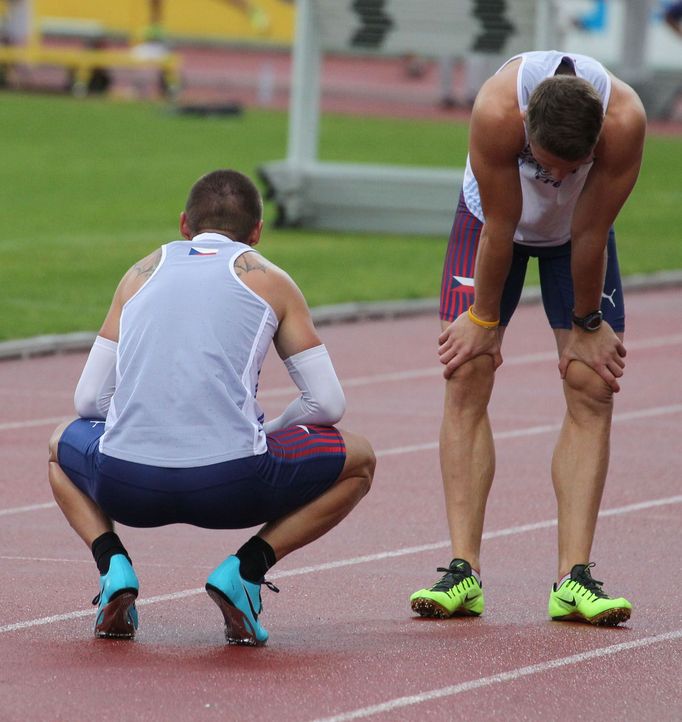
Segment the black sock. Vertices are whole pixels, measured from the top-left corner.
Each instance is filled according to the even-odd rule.
[[[254,536],[245,543],[236,553],[240,561],[240,573],[242,578],[253,583],[259,583],[263,578],[265,574],[276,562],[275,552],[269,544],[259,536]]]
[[[122,554],[131,562],[130,558],[124,546],[116,533],[112,531],[104,533],[94,540],[91,546],[93,556],[101,576],[108,573],[111,558],[115,555]]]

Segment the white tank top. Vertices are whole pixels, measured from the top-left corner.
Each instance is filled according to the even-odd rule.
[[[234,269],[235,259],[252,248],[216,233],[203,233],[188,241],[176,241],[163,246],[160,263],[150,278],[123,307],[117,353],[117,380],[100,445],[101,452],[116,458],[144,464],[167,467],[187,467],[202,466],[264,453],[267,445],[262,425],[263,415],[255,398],[261,365],[279,323],[270,305],[241,282]]]
[[[554,179],[534,160],[527,141],[526,146],[518,157],[523,202],[522,213],[514,238],[515,242],[535,246],[553,246],[560,245],[570,240],[571,220],[576,203],[593,163],[584,165],[560,181]],[[611,89],[611,78],[601,64],[588,56],[552,51],[535,51],[514,56],[502,66],[521,58],[517,76],[517,96],[520,111],[525,111],[533,91],[541,81],[554,75],[561,62],[565,59],[573,64],[576,76],[584,79],[593,85],[601,98],[605,114],[608,105]],[[483,223],[484,217],[477,182],[472,171],[468,156],[463,184],[464,199],[469,210]]]

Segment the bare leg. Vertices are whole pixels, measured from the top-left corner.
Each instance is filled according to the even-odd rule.
[[[346,461],[338,480],[329,490],[308,504],[275,521],[265,524],[258,534],[273,548],[278,561],[295,550],[308,544],[326,533],[346,517],[370,488],[375,466],[374,454],[367,440],[360,436],[342,430],[347,452]]]
[[[480,569],[480,552],[486,504],[493,479],[495,467],[495,452],[487,408],[494,382],[493,360],[487,356],[480,356],[460,367],[446,383],[444,415],[440,435],[440,457],[447,513],[453,557],[465,559],[476,569]]]
[[[609,461],[611,420],[613,407],[613,395],[610,389],[592,369],[577,360],[569,365],[564,385],[567,408],[564,422],[554,452],[552,463],[552,476],[558,507],[558,579],[568,573],[574,564],[586,564],[589,560]],[[555,331],[560,354],[568,331]]]
[[[69,421],[56,429],[49,442],[49,459],[48,476],[54,497],[62,512],[71,526],[90,549],[94,539],[107,532],[113,531],[113,523],[92,500],[77,488],[61,468],[58,463],[58,442]]]

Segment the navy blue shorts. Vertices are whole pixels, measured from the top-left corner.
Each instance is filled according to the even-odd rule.
[[[231,529],[244,528],[275,520],[314,500],[331,487],[338,478],[345,463],[346,451],[342,436],[336,428],[312,425],[288,427],[267,436],[268,451],[261,455],[193,468],[164,468],[120,460],[100,453],[99,440],[104,430],[104,422],[77,419],[64,430],[58,445],[58,459],[61,467],[74,484],[100,507],[113,520],[132,527],[154,527],[177,523],[215,529]]]
[[[529,258],[535,256],[538,260],[542,299],[546,315],[552,329],[570,329],[572,325],[572,312],[574,305],[573,285],[571,274],[571,246],[570,241],[560,246],[537,248],[515,243],[511,266],[502,294],[500,312],[500,326],[507,326],[520,300]],[[483,224],[468,209],[461,194],[459,201],[447,250],[442,279],[440,305],[441,320],[452,321],[468,309],[474,300],[473,280],[476,254]],[[605,319],[616,332],[623,332],[625,324],[624,302],[614,234],[613,228],[608,235],[607,250],[608,258],[601,307]]]

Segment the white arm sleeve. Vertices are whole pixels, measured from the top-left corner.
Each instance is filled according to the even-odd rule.
[[[286,367],[293,381],[301,391],[301,395],[290,404],[280,416],[264,424],[265,433],[271,433],[285,427],[298,424],[309,424],[332,425],[339,421],[345,411],[346,402],[344,394],[325,346],[321,345],[291,356],[284,361]]]
[[[96,419],[105,419],[108,411],[111,398],[115,389],[116,379],[117,342],[97,336],[94,342],[74,394],[74,403],[76,412],[81,418]]]

